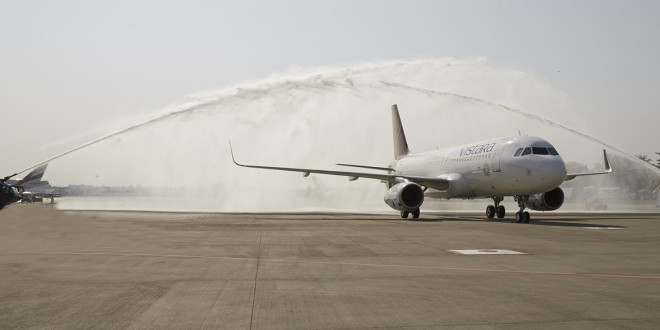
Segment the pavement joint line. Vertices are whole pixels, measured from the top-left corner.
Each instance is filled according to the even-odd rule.
[[[161,254],[135,253],[86,252],[85,252],[27,252],[0,252],[0,255],[17,255],[21,254],[44,255],[69,255],[92,256],[142,257],[177,258],[241,261],[253,261],[273,263],[281,263],[323,265],[353,266],[360,267],[388,268],[401,269],[419,269],[449,271],[473,272],[511,274],[530,275],[567,276],[599,278],[633,279],[652,280],[660,280],[660,276],[619,275],[606,274],[602,274],[555,272],[506,270],[470,268],[463,268],[432,266],[408,265],[384,264],[358,263],[323,261],[299,260],[275,259],[269,259],[238,257],[207,256],[191,255]]]
[[[256,261],[256,266],[254,282],[252,301],[252,305],[250,319],[250,325],[249,329],[252,329],[254,312],[256,297],[257,283],[259,270],[260,260],[260,254],[262,241],[263,227],[263,221],[262,219],[259,234],[259,242]]]

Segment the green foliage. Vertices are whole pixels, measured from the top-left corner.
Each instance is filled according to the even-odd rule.
[[[644,154],[638,154],[634,156],[641,160],[650,164],[651,164],[651,158]]]

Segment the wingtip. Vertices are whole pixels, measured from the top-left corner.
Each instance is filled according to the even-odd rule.
[[[229,149],[230,147],[230,152],[232,159],[233,163],[240,166],[240,164],[236,162],[233,152],[233,150],[230,139],[228,139]]]
[[[609,173],[613,172],[613,170],[610,163],[609,159],[607,155],[607,152],[604,148],[603,150],[604,159],[605,165],[605,170]]]

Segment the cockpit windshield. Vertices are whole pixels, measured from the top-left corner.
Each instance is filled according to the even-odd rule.
[[[532,147],[533,154],[546,155],[550,154],[549,153],[547,149],[548,148],[536,147]]]
[[[514,157],[523,156],[530,155],[528,154],[543,155],[550,155],[557,156],[559,155],[555,148],[535,147],[528,147],[524,148],[521,148],[517,149],[514,155]]]

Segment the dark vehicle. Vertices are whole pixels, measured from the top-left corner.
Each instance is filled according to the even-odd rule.
[[[22,187],[16,187],[9,185],[5,183],[6,179],[2,179],[4,180],[0,180],[0,210],[9,204],[13,203],[17,201],[21,198],[19,194],[23,191]]]
[[[25,192],[20,196],[22,196],[21,201],[21,203],[35,203],[40,202],[38,203],[43,203],[43,197],[41,194],[37,194],[30,192]]]

